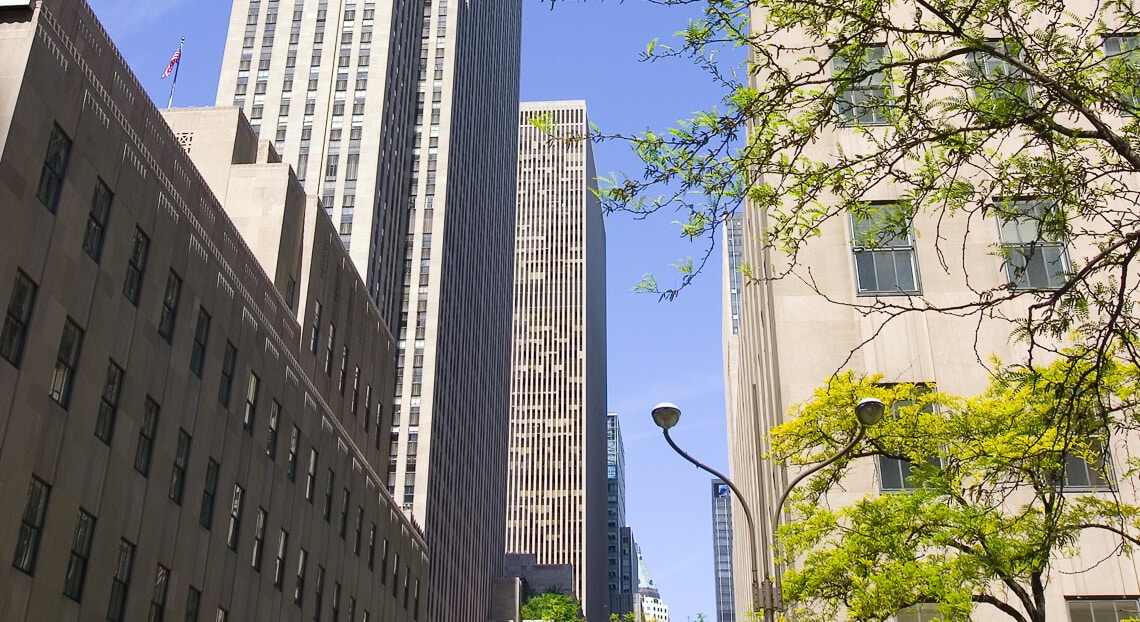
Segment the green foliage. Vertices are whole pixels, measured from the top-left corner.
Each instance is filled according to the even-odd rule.
[[[853,620],[885,620],[902,608],[919,603],[937,603],[942,619],[966,621],[979,602],[996,607],[1016,621],[1045,620],[1044,587],[1055,559],[1077,555],[1082,531],[1108,531],[1126,554],[1140,541],[1140,507],[1066,483],[1066,463],[1085,463],[1107,482],[1114,482],[1108,432],[1140,429],[1136,403],[1140,384],[1140,367],[1085,349],[1075,349],[1048,366],[1000,365],[987,392],[975,397],[956,397],[911,384],[883,385],[879,376],[836,375],[808,401],[792,408],[787,423],[772,429],[772,459],[803,466],[824,461],[857,433],[850,407],[861,397],[875,397],[886,403],[892,413],[868,430],[866,439],[844,458],[810,478],[791,498],[792,521],[778,531],[785,563],[798,562],[783,578],[784,595],[798,621],[833,620],[842,609]],[[869,496],[836,509],[820,501],[855,464],[878,456],[909,461],[912,471],[907,492]]]
[[[548,592],[532,596],[525,601],[521,609],[522,618],[528,620],[542,620],[552,622],[585,622],[580,613],[580,605],[574,597],[556,592]]]

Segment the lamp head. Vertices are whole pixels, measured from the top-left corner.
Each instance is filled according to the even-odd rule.
[[[873,398],[864,398],[859,401],[855,408],[855,413],[857,418],[862,426],[871,426],[881,420],[885,412],[885,404],[880,400]]]
[[[668,430],[678,423],[681,413],[680,409],[675,404],[668,402],[663,402],[656,405],[651,412],[655,423],[664,430]]]

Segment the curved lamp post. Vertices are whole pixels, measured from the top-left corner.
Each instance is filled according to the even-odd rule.
[[[669,430],[676,425],[680,417],[680,409],[673,403],[663,402],[656,405],[652,411],[654,422],[662,429],[665,439],[671,448],[690,463],[722,480],[729,486],[744,512],[750,536],[752,611],[758,610],[758,605],[762,605],[767,620],[773,620],[775,611],[782,608],[781,593],[781,574],[779,562],[775,562],[776,578],[774,591],[771,580],[764,580],[765,593],[761,603],[761,584],[758,578],[757,544],[755,525],[751,511],[744,497],[734,483],[723,474],[700,462],[678,447],[669,434]],[[854,410],[860,425],[855,436],[849,443],[828,459],[799,474],[784,490],[772,516],[773,534],[779,556],[779,543],[775,536],[781,522],[783,506],[791,492],[803,479],[835,462],[848,453],[863,439],[867,427],[878,422],[885,412],[885,405],[881,400],[866,397],[858,402]]]

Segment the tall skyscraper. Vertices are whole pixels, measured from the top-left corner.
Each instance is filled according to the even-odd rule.
[[[366,0],[235,0],[217,102],[241,106],[298,172],[310,193],[320,196],[397,340],[397,373],[390,435],[376,441],[391,446],[386,485],[422,526],[434,552],[428,618],[434,622],[484,619],[489,613],[492,581],[502,570],[509,393],[511,280],[512,276],[521,4],[520,0],[375,2]]]
[[[625,472],[624,449],[618,415],[610,412],[607,417],[607,572],[610,613],[621,616],[633,611],[636,582],[636,560],[633,554],[631,529],[626,525],[625,498]]]
[[[717,622],[735,622],[736,618],[733,597],[732,536],[732,498],[731,489],[723,480],[715,479],[711,481],[714,559],[714,576],[716,596]]]
[[[590,622],[608,618],[606,563],[606,384],[605,232],[599,203],[593,191],[595,174],[585,102],[581,101],[522,103],[519,116],[517,215],[511,404],[510,465],[507,481],[507,552],[535,554],[541,564],[568,563],[574,565],[575,591]]]

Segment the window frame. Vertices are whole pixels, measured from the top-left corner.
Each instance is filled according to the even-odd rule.
[[[19,527],[12,566],[30,576],[34,576],[52,487],[43,480],[33,474],[30,480]]]
[[[86,332],[68,315],[61,334],[60,343],[49,392],[49,396],[64,409],[68,409],[80,360],[83,339]]]
[[[200,306],[198,317],[196,321],[195,330],[190,362],[190,368],[192,373],[200,379],[204,368],[206,350],[208,343],[211,316],[206,310],[204,306]]]
[[[158,332],[168,344],[172,343],[174,334],[181,289],[183,280],[172,268],[169,273],[163,299],[163,306],[159,320]]]
[[[1048,240],[1042,230],[1042,223],[1045,217],[1041,211],[1051,209],[1051,201],[1024,197],[994,200],[992,204],[997,217],[999,244],[1002,250],[1003,264],[1008,284],[1016,291],[1051,291],[1061,288],[1067,281],[1069,277],[1057,275],[1067,275],[1071,268],[1066,239]],[[1044,263],[1040,270],[1046,280],[1044,284],[1031,282],[1034,271],[1029,267],[1039,256]],[[1028,233],[1023,227],[1036,225],[1035,236],[1029,240],[1022,239]],[[1049,273],[1048,265],[1061,263],[1061,271]],[[1051,249],[1057,254],[1052,260],[1045,254]],[[1018,265],[1012,260],[1019,256],[1024,263]],[[1009,234],[1016,236],[1015,240],[1006,239]],[[1008,219],[1002,212],[1010,213]]]
[[[848,219],[850,228],[856,295],[860,297],[913,296],[922,295],[922,286],[912,219],[908,219],[905,235],[901,245],[893,243],[901,238],[895,231],[885,240],[883,231],[877,234],[873,244],[869,244],[866,235],[892,216],[891,212],[903,209],[897,203],[889,202],[871,204],[875,210],[870,218],[851,213]],[[879,286],[879,278],[880,271],[878,263],[880,256],[889,256],[894,274],[896,288],[888,289]],[[905,289],[899,286],[899,261],[896,256],[905,256],[909,258],[910,268],[910,276],[913,282],[913,288]],[[863,271],[860,260],[863,256],[870,257],[875,287],[865,287]],[[866,227],[860,223],[872,219],[879,220]],[[879,217],[886,213],[885,219]]]
[[[87,569],[89,563],[96,524],[95,516],[80,508],[78,512],[77,520],[67,567],[65,574],[63,594],[75,602],[81,602]]]
[[[147,396],[144,403],[144,410],[143,419],[140,425],[134,461],[134,469],[145,477],[149,477],[149,473],[153,452],[161,406],[151,397]]]
[[[16,276],[7,308],[4,324],[0,332],[0,356],[19,369],[21,363],[28,332],[34,310],[36,294],[38,293],[38,284],[29,277],[24,271],[17,269]]]
[[[131,304],[137,307],[139,303],[149,255],[150,238],[142,229],[136,226],[135,233],[131,243],[131,250],[128,260],[128,265],[123,287],[123,294]]]
[[[100,397],[100,403],[94,432],[95,436],[108,446],[112,444],[117,413],[120,404],[123,384],[125,377],[125,370],[112,359],[108,359],[108,367],[103,390]]]
[[[861,80],[847,84],[841,90],[838,80],[841,73],[852,65],[848,60],[837,54],[832,57],[830,65],[836,90],[835,100],[836,112],[840,127],[862,127],[885,126],[890,124],[889,119],[883,114],[880,106],[868,106],[867,102],[874,102],[878,99],[886,102],[892,97],[892,89],[886,75],[882,69],[870,72]],[[881,66],[889,60],[888,49],[885,44],[877,43],[862,46],[862,58],[859,71],[866,67]]]
[[[73,141],[63,130],[58,123],[53,123],[52,132],[49,139],[43,162],[40,179],[36,191],[36,197],[52,214],[56,213],[62,192],[63,184],[69,162]]]

